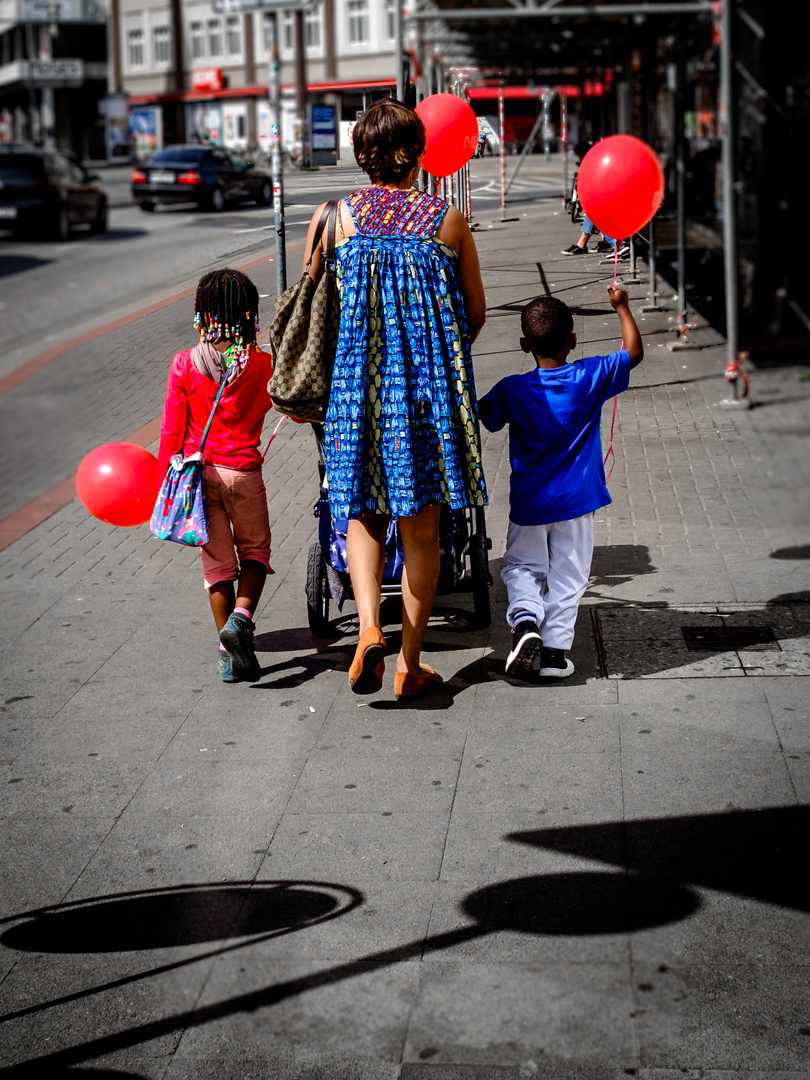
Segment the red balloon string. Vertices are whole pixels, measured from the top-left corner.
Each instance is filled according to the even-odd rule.
[[[614,265],[612,286],[616,288],[618,269],[618,254],[619,248],[622,242],[617,237],[614,243]]]

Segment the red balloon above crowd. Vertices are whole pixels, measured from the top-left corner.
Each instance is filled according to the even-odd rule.
[[[478,124],[476,116],[470,105],[454,94],[440,93],[424,98],[415,108],[424,125],[426,133],[426,147],[422,167],[434,177],[445,177],[457,171],[471,159],[478,143]]]
[[[584,211],[601,232],[617,239],[629,238],[652,218],[661,204],[665,186],[663,169],[654,150],[642,140],[630,135],[614,135],[599,141],[586,154],[579,168],[577,180],[577,189]]]

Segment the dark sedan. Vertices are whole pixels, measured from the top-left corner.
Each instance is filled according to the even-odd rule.
[[[43,233],[59,240],[66,240],[73,225],[88,223],[93,231],[100,233],[106,231],[108,215],[107,197],[99,186],[98,177],[84,170],[72,156],[62,152],[15,146],[0,146],[0,228]]]
[[[193,145],[179,145],[166,148],[153,155],[144,166],[135,168],[132,175],[132,196],[142,210],[151,212],[159,204],[195,203],[214,211],[221,211],[228,202],[254,201],[267,206],[273,202],[272,172],[265,167],[248,161],[236,152],[217,147]]]

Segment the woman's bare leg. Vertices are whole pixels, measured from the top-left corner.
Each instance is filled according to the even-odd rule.
[[[360,635],[372,627],[380,628],[380,605],[382,577],[385,563],[385,549],[386,535],[389,517],[378,515],[349,520],[346,541],[346,552],[353,592],[358,610]]]
[[[404,565],[402,579],[403,613],[402,650],[397,659],[397,671],[418,675],[420,671],[420,655],[424,636],[435,596],[440,569],[439,528],[440,504],[436,504],[413,516],[398,518],[397,524],[402,545]]]

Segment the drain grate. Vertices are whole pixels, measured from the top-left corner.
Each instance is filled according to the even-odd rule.
[[[723,652],[728,651],[782,651],[771,626],[722,627],[684,626],[681,629],[688,650],[693,651]]]

